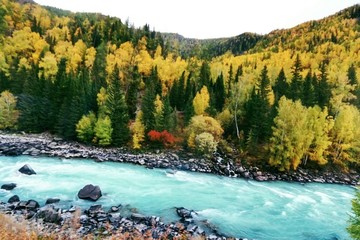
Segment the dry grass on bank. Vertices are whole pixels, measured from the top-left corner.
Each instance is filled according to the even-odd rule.
[[[22,216],[16,216],[0,213],[0,240],[75,240],[79,239],[84,240],[141,240],[156,240],[151,235],[150,231],[143,234],[138,232],[126,233],[115,233],[110,236],[93,236],[95,235],[80,236],[77,234],[77,230],[80,226],[79,221],[79,214],[74,214],[75,217],[63,226],[60,230],[53,226],[39,222],[25,220]],[[203,237],[197,237],[189,238],[186,234],[172,239],[177,240],[185,240],[189,239],[196,240],[206,239]],[[158,239],[165,240],[169,239],[169,235],[165,234]]]

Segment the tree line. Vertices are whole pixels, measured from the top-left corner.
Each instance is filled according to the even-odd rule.
[[[2,0],[1,17],[0,70],[0,128],[21,130],[28,132],[50,132],[65,138],[103,146],[127,147],[135,149],[182,147],[210,157],[214,151],[232,152],[234,148],[246,159],[259,159],[260,163],[283,171],[295,169],[299,166],[320,167],[330,163],[345,169],[359,166],[359,141],[360,131],[356,128],[360,123],[359,107],[360,91],[357,77],[359,70],[358,45],[354,44],[351,37],[330,44],[322,42],[316,43],[312,50],[302,51],[266,49],[262,52],[235,56],[230,53],[207,60],[195,57],[185,59],[170,51],[158,33],[150,30],[148,25],[136,30],[118,19],[91,14],[73,14],[54,9],[46,9],[37,5],[21,4],[6,0]],[[356,32],[356,27],[348,18],[332,17],[328,21],[343,25],[343,32]],[[343,36],[340,30],[335,35]]]

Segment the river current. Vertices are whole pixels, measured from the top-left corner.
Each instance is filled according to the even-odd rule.
[[[349,186],[330,184],[311,183],[305,184],[282,182],[260,182],[237,179],[207,174],[161,169],[147,169],[143,167],[129,164],[108,162],[99,163],[91,160],[67,159],[23,156],[17,157],[8,157],[0,156],[0,185],[7,183],[16,183],[17,187],[11,191],[0,190],[0,201],[6,202],[12,195],[17,194],[22,200],[35,199],[43,206],[46,199],[56,197],[61,199],[61,203],[65,208],[74,205],[82,207],[88,207],[94,203],[76,198],[78,191],[86,184],[99,185],[104,195],[95,203],[102,204],[105,209],[119,204],[128,205],[146,215],[154,215],[159,216],[166,222],[178,220],[173,207],[183,207],[194,210],[198,213],[197,218],[206,220],[218,227],[220,233],[230,236],[253,239],[279,240],[284,239],[308,239],[317,240],[346,239],[350,238],[346,231],[347,222],[351,208],[351,200],[354,196],[355,189]],[[17,170],[25,164],[29,164],[38,174],[29,176],[22,174]]]

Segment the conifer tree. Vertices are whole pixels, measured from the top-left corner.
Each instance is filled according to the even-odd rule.
[[[303,86],[302,101],[303,105],[307,107],[313,106],[315,103],[315,90],[313,84],[313,79],[312,72],[310,69],[305,78]]]
[[[108,95],[106,103],[107,109],[109,111],[109,115],[111,122],[112,132],[111,136],[112,144],[116,146],[120,146],[126,144],[130,138],[130,132],[128,126],[129,119],[127,106],[125,100],[125,98],[120,81],[119,73],[119,69],[116,64],[110,79],[110,82],[107,91]]]
[[[154,102],[156,97],[155,83],[150,81],[147,81],[145,87],[145,91],[144,95],[142,99],[141,109],[143,113],[143,115],[142,120],[145,127],[145,131],[147,134],[150,130],[154,130],[155,124],[155,115],[154,117],[155,110],[155,106]]]
[[[241,65],[239,66],[238,66],[235,77],[234,81],[236,82],[234,83],[237,83],[242,75],[243,75],[243,66]]]
[[[199,79],[197,82],[197,86],[196,90],[198,91],[204,86],[205,86],[209,89],[211,86],[212,82],[211,77],[211,73],[209,64],[207,62],[203,62],[202,67],[201,65]]]
[[[226,96],[224,83],[223,74],[221,73],[218,77],[214,85],[213,90],[213,95],[215,102],[215,109],[218,111],[216,112],[221,112],[224,106],[225,102],[225,98]]]
[[[349,222],[350,224],[347,229],[348,232],[352,238],[357,240],[360,239],[360,190],[357,190],[356,193],[355,197],[352,201],[352,213],[350,216]]]
[[[271,110],[269,102],[269,95],[271,91],[270,81],[268,75],[267,68],[265,65],[261,72],[260,78],[258,82],[258,88],[254,87],[250,96],[248,100],[245,104],[245,115],[244,119],[245,127],[245,133],[248,138],[248,144],[254,144],[265,141],[270,135],[271,129]]]
[[[227,89],[227,97],[230,97],[231,91],[231,86],[233,81],[234,81],[233,77],[234,79],[233,72],[233,66],[231,63],[230,66],[228,74]]]
[[[170,90],[170,103],[173,108],[177,108],[177,104],[179,97],[178,98],[179,92],[179,85],[178,80],[175,80],[173,83],[173,84]]]
[[[293,75],[291,80],[290,89],[291,91],[289,96],[295,101],[301,99],[302,89],[302,78],[301,73],[302,69],[302,65],[299,54],[297,54],[296,59],[293,66],[292,67],[292,75]]]
[[[132,74],[132,78],[130,81],[130,83],[125,97],[126,99],[126,103],[128,107],[128,114],[130,119],[134,119],[136,114],[137,108],[138,97],[138,93],[140,82],[140,75],[138,71],[137,67],[136,65],[133,69]]]
[[[356,73],[356,69],[354,64],[351,64],[348,69],[347,74],[347,75],[349,82],[354,88],[351,92],[356,98],[351,101],[351,103],[359,108],[360,108],[360,86],[359,86],[357,77]]]
[[[285,74],[284,69],[282,68],[279,73],[277,78],[276,78],[274,86],[275,102],[277,103],[283,95],[284,96],[288,96],[289,89],[289,85],[287,82]]]
[[[322,61],[319,68],[320,72],[318,83],[317,94],[317,99],[318,105],[322,108],[324,108],[326,105],[328,108],[331,95],[331,90],[330,86],[328,82],[327,65],[328,64],[324,61]]]

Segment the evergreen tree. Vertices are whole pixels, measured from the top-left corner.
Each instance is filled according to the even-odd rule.
[[[171,106],[174,108],[178,107],[177,106],[177,104],[179,97],[178,98],[179,93],[179,85],[178,80],[175,80],[173,83],[173,84],[170,90],[170,98],[169,96]]]
[[[82,72],[80,72],[79,75],[75,76],[72,73],[67,81],[68,86],[65,88],[69,89],[60,108],[58,122],[56,128],[57,133],[67,139],[75,139],[77,134],[76,131],[76,125],[84,114],[85,114],[90,110],[87,106],[86,99],[86,95],[87,83],[83,81],[82,76]]]
[[[234,79],[233,72],[233,66],[231,63],[228,74],[227,90],[227,97],[230,97],[231,91],[231,86],[233,81],[234,81],[233,77]]]
[[[350,101],[351,103],[359,108],[360,108],[360,87],[358,83],[356,72],[356,69],[354,64],[351,64],[348,69],[347,74],[347,75],[349,82],[354,88],[351,92],[356,98]]]
[[[136,115],[138,98],[138,93],[140,82],[140,74],[139,74],[137,66],[136,65],[133,69],[132,74],[132,78],[130,81],[130,82],[125,98],[126,96],[126,103],[128,107],[128,114],[130,119],[134,119]]]
[[[240,65],[237,70],[235,77],[235,83],[237,83],[242,75],[243,75],[243,67],[244,66]]]
[[[274,88],[273,86],[275,97],[275,102],[277,103],[283,95],[284,96],[288,96],[289,89],[289,85],[287,82],[285,74],[284,69],[282,68],[279,73],[278,76],[275,81]]]
[[[261,98],[264,99],[264,102],[267,102],[269,95],[272,90],[271,91],[270,80],[268,76],[268,73],[267,66],[264,66],[264,67],[261,72],[260,76],[259,93]]]
[[[202,67],[201,65],[199,79],[197,82],[196,91],[200,91],[203,86],[205,86],[209,89],[211,86],[212,82],[211,77],[211,73],[209,64],[207,62],[203,62]]]
[[[142,99],[141,109],[143,113],[143,115],[142,120],[145,127],[145,132],[147,133],[152,130],[154,130],[155,124],[155,115],[154,117],[155,109],[155,104],[154,102],[157,94],[156,93],[155,89],[154,82],[147,81],[145,87],[145,91],[144,95]]]
[[[302,65],[299,54],[297,54],[296,59],[293,66],[292,67],[292,73],[293,75],[291,80],[290,89],[291,91],[289,95],[294,101],[297,100],[301,99],[302,89],[302,78],[301,73],[302,69]]]
[[[179,79],[178,91],[177,98],[178,96],[176,107],[179,111],[183,111],[185,106],[185,97],[186,99],[185,92],[185,71],[184,71]]]
[[[10,89],[10,84],[9,79],[5,73],[6,72],[4,72],[0,70],[0,92],[2,92],[6,90]]]
[[[164,130],[168,130],[168,131],[172,132],[175,130],[176,124],[176,118],[174,119],[173,109],[171,108],[170,103],[169,97],[170,96],[166,95],[163,100],[163,124]]]
[[[348,226],[347,230],[352,238],[358,240],[360,239],[360,191],[358,190],[357,189],[355,197],[352,201],[352,213],[349,220],[350,225]]]
[[[327,70],[326,68],[327,64],[324,60],[320,65],[320,72],[318,84],[317,95],[317,99],[318,105],[322,108],[324,108],[326,105],[328,108],[331,95],[331,90],[330,86],[328,82],[328,77]]]
[[[356,69],[354,64],[351,64],[348,69],[347,74],[348,79],[351,85],[357,85],[358,83],[357,77],[356,74]]]
[[[303,87],[302,100],[303,105],[307,107],[313,106],[315,103],[315,90],[313,84],[313,79],[312,72],[310,69],[305,78]]]
[[[128,127],[128,123],[129,121],[127,105],[126,106],[125,98],[120,81],[119,73],[119,69],[116,64],[110,79],[110,82],[107,91],[108,95],[106,103],[107,110],[109,111],[109,115],[111,122],[112,132],[111,136],[112,144],[116,146],[120,146],[125,144],[129,141],[130,137],[130,131]]]
[[[254,87],[249,98],[245,104],[244,108],[245,112],[243,123],[245,134],[248,139],[248,144],[252,145],[261,142],[265,140],[269,137],[270,133],[270,126],[269,117],[270,111],[269,106],[267,101],[261,97],[259,90]]]
[[[226,96],[225,89],[223,75],[222,73],[218,76],[213,88],[213,97],[215,101],[215,109],[219,112],[221,112],[224,106],[225,102],[225,94]]]

